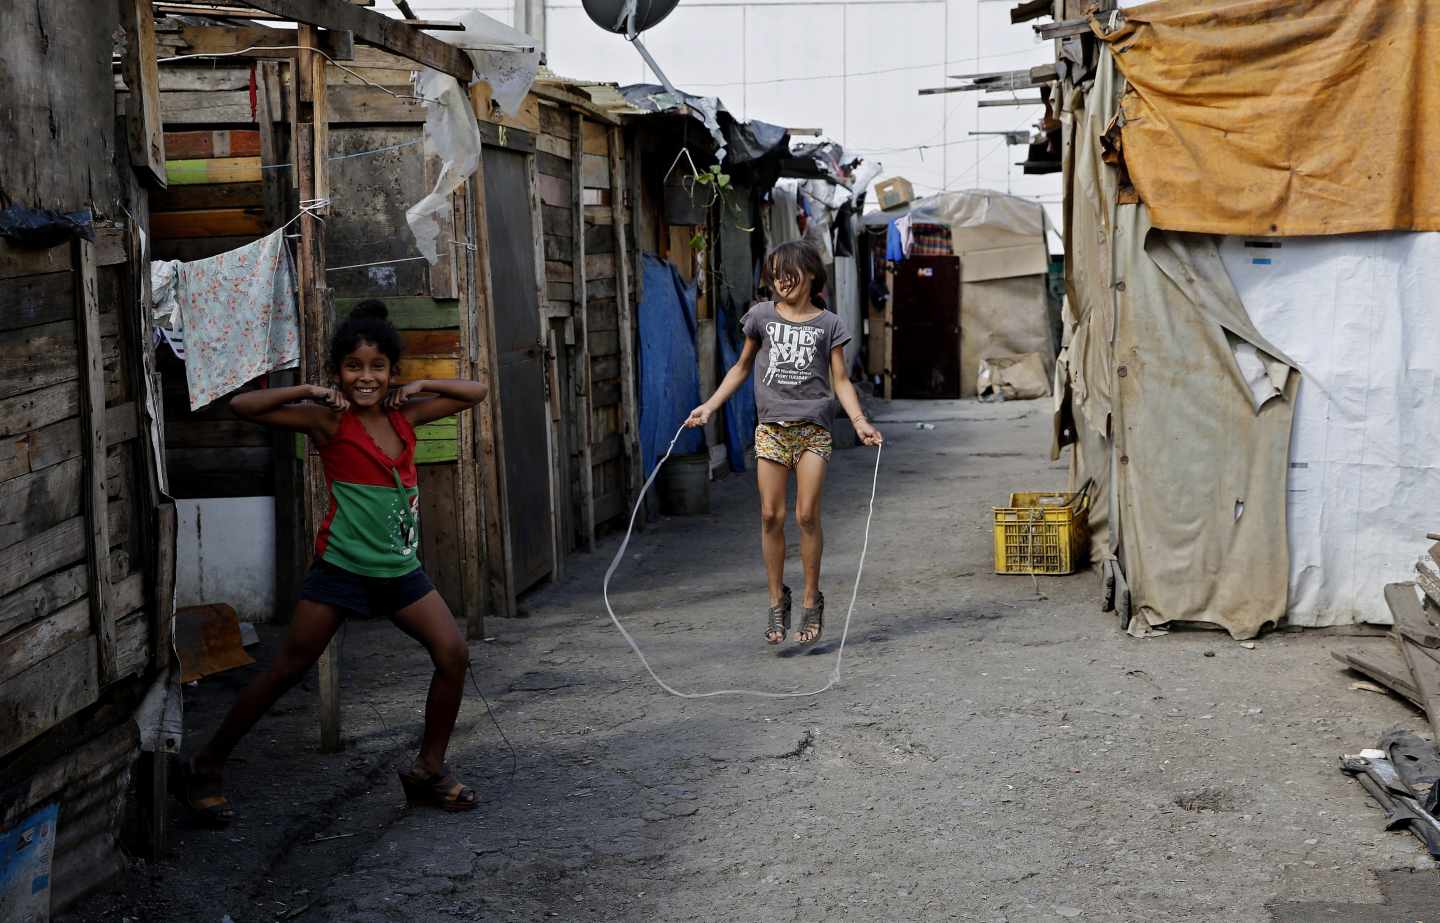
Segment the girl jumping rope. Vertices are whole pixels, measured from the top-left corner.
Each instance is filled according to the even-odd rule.
[[[305,433],[319,448],[330,497],[329,510],[316,537],[314,564],[306,576],[287,639],[268,671],[244,690],[213,737],[186,767],[183,801],[204,820],[221,827],[234,817],[223,791],[222,768],[231,751],[280,696],[294,686],[318,658],[349,612],[383,614],[427,648],[435,667],[426,706],[422,744],[412,768],[398,772],[408,801],[461,812],[477,806],[476,793],[457,780],[443,761],[461,701],[469,653],[454,618],[418,561],[418,500],[415,427],[468,409],[486,399],[486,384],[465,380],[420,380],[392,388],[392,377],[398,375],[402,341],[381,301],[363,301],[333,335],[328,363],[339,387],[304,385],[247,392],[231,400],[236,415],[259,424]]]
[[[820,504],[827,463],[831,453],[835,399],[841,404],[865,445],[880,445],[883,437],[866,419],[847,371],[843,348],[852,338],[841,317],[816,306],[811,296],[826,284],[826,273],[819,252],[806,241],[783,243],[766,255],[762,280],[778,300],[756,304],[742,320],[746,341],[740,356],[709,400],[693,410],[685,425],[702,427],[749,377],[758,357],[755,386],[759,424],[755,434],[762,527],[762,548],[769,586],[769,607],[766,638],[771,645],[782,643],[791,626],[792,596],[784,581],[786,498],[790,472],[794,470],[797,488],[795,513],[801,532],[804,591],[801,624],[793,639],[805,645],[819,641],[824,629],[824,596],[819,589],[823,543]]]

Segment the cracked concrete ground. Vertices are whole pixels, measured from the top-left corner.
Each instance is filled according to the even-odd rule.
[[[887,437],[872,544],[838,687],[818,698],[676,700],[653,686],[604,613],[599,582],[617,541],[572,560],[568,579],[526,599],[527,619],[487,621],[491,642],[473,644],[476,678],[516,751],[515,765],[472,688],[463,709],[450,760],[484,798],[467,816],[407,811],[393,773],[415,746],[429,669],[425,655],[384,622],[354,622],[344,642],[344,753],[319,755],[312,683],[295,692],[239,750],[228,781],[240,820],[220,834],[176,825],[172,855],[72,914],[71,920],[388,921],[537,920],[674,921],[950,920],[1261,921],[1422,919],[1418,908],[1437,903],[1432,866],[1410,836],[1384,832],[1381,814],[1337,768],[1337,755],[1369,745],[1392,724],[1424,728],[1423,718],[1396,699],[1354,689],[1329,652],[1388,641],[1311,632],[1270,634],[1249,650],[1214,632],[1192,631],[1136,642],[1099,610],[1094,576],[1031,579],[994,576],[989,511],[1013,490],[1063,487],[1065,470],[1047,461],[1051,425],[1042,405],[898,402],[877,407]],[[681,688],[814,689],[831,671],[859,550],[873,455],[860,449],[837,453],[826,491],[827,638],[811,652],[766,647],[755,489],[748,476],[714,484],[712,516],[662,521],[636,538],[611,598],[659,673]],[[193,736],[210,730],[251,668],[208,679],[188,694],[187,726]],[[265,630],[262,663],[280,635]]]

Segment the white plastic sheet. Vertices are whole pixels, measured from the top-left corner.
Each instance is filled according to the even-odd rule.
[[[541,54],[537,41],[530,36],[478,11],[472,11],[459,17],[463,30],[430,33],[436,38],[466,51],[476,72],[476,78],[490,85],[493,99],[507,115],[515,115],[534,81],[540,65]]]
[[[1382,593],[1386,583],[1413,580],[1415,558],[1440,519],[1440,363],[1440,316],[1433,303],[1440,286],[1440,233],[1386,233],[1257,241],[1228,237],[1221,246],[1222,259],[1258,331],[1300,366],[1302,374],[1291,442],[1288,485],[1288,530],[1291,562],[1289,616],[1294,625],[1321,626],[1358,622],[1391,623]]]
[[[481,136],[468,98],[455,78],[426,67],[417,74],[416,93],[424,98],[427,115],[424,132],[426,155],[436,154],[442,161],[435,186],[429,194],[407,210],[406,217],[419,250],[433,265],[438,259],[439,223],[434,215],[451,206],[451,194],[478,169],[481,152]]]

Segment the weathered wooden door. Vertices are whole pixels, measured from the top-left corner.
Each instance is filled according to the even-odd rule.
[[[536,260],[527,155],[489,145],[484,149],[486,210],[501,410],[506,488],[508,496],[508,525],[516,593],[527,589],[552,573],[554,552],[550,496],[550,462],[547,439],[547,410],[544,349],[539,314]]]
[[[961,394],[960,369],[960,349],[959,260],[952,256],[911,257],[899,264],[895,272],[893,300],[893,395],[897,398],[959,398]]]

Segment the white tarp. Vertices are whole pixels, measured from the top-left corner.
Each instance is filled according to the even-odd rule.
[[[407,210],[406,218],[420,252],[433,264],[438,261],[439,225],[436,215],[451,205],[451,195],[478,169],[481,153],[481,136],[468,97],[455,78],[426,67],[416,75],[416,93],[425,99],[426,119],[423,132],[425,155],[437,155],[442,163],[435,185],[431,192]],[[445,241],[448,250],[452,243]]]
[[[416,95],[425,99],[426,119],[423,131],[426,156],[437,155],[441,162],[439,174],[431,192],[407,211],[407,221],[420,252],[433,264],[438,261],[440,243],[451,246],[451,242],[438,242],[439,224],[436,214],[451,206],[451,195],[478,167],[481,154],[481,139],[469,96],[454,77],[423,67],[415,76]],[[462,31],[437,33],[434,37],[465,50],[471,59],[476,80],[489,84],[494,100],[506,114],[515,115],[535,79],[541,56],[534,39],[484,14],[470,11],[459,19],[465,27]]]
[[[434,38],[465,50],[470,58],[475,71],[475,80],[484,81],[490,86],[494,100],[507,115],[515,116],[536,77],[541,61],[539,45],[534,38],[478,11],[470,11],[459,17],[464,30],[428,33]]]
[[[1357,622],[1391,623],[1382,590],[1387,583],[1413,580],[1416,555],[1440,524],[1440,331],[1435,299],[1440,295],[1440,233],[1401,233],[1256,240],[1226,238],[1219,251],[1257,331],[1299,365],[1302,375],[1292,434],[1288,486],[1288,531],[1291,561],[1289,619],[1292,624],[1316,627]]]

